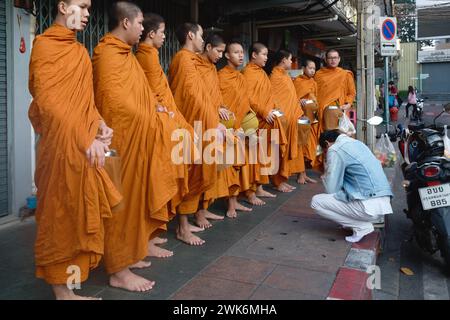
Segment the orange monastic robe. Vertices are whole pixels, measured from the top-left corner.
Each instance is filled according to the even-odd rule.
[[[93,59],[95,97],[97,105],[106,122],[114,131],[112,146],[121,158],[122,166],[121,170],[124,201],[123,209],[115,214],[114,218],[106,224],[105,249],[105,262],[106,270],[109,274],[117,272],[147,257],[148,240],[166,227],[169,217],[166,206],[177,193],[176,169],[171,160],[171,132],[176,129],[176,124],[167,113],[157,113],[155,99],[143,71],[131,50],[130,46],[111,34],[106,34],[95,49]]]
[[[219,108],[225,106],[220,88],[216,66],[207,59],[201,55],[197,55],[196,66],[210,95],[213,107],[219,112]],[[236,195],[238,194],[239,186],[239,170],[233,166],[230,167],[218,172],[218,178],[214,187],[214,188],[205,193],[205,201],[212,199]],[[225,147],[226,143],[224,143]]]
[[[275,119],[274,124],[269,124],[265,119],[272,109],[277,107],[273,99],[271,83],[269,78],[263,69],[255,64],[250,62],[242,71],[249,90],[249,96],[251,104],[251,107],[257,114],[259,122],[259,129],[265,129],[269,130],[268,137],[268,154],[270,154],[271,147],[270,134],[270,129],[279,129],[279,166],[278,175],[274,177],[280,176],[285,179],[288,178],[289,169],[288,171],[286,150],[287,140],[285,131],[279,119]],[[262,183],[268,183],[268,176],[261,175],[261,179]],[[277,186],[282,182],[275,178],[274,184]],[[263,165],[261,162],[261,167],[268,167],[268,165]]]
[[[323,119],[323,112],[326,107],[333,104],[336,100],[340,106],[348,103],[352,104],[356,96],[355,84],[353,74],[351,71],[345,70],[339,67],[335,68],[330,68],[326,67],[319,70],[316,74],[314,78],[317,84],[318,90],[318,95],[317,97],[319,105],[319,111],[318,113],[321,123]],[[324,126],[322,122],[320,126]],[[322,132],[322,127],[319,132]]]
[[[285,127],[288,141],[287,150],[287,157],[288,171],[286,174],[288,178],[291,174],[303,172],[305,171],[303,152],[303,147],[298,144],[298,129],[297,120],[303,116],[303,111],[299,103],[294,85],[288,73],[284,68],[276,66],[273,70],[270,77],[272,88],[272,94],[276,103],[288,119],[288,126],[286,129]]]
[[[297,97],[299,101],[303,99],[313,100],[317,100],[317,84],[314,79],[315,78],[310,78],[305,75],[301,75],[294,80],[294,85],[297,93]],[[311,125],[311,133],[309,137],[307,145],[303,146],[303,151],[305,158],[311,161],[311,165],[313,168],[317,167],[316,155],[319,138],[319,122],[314,123],[314,119],[310,119]]]
[[[155,96],[157,103],[167,108],[169,111],[174,113],[174,119],[178,126],[178,127],[187,130],[190,134],[191,142],[192,144],[194,135],[192,126],[188,123],[180,112],[177,107],[166,76],[160,64],[158,50],[154,47],[145,43],[141,43],[136,53],[136,57],[145,74],[151,89]],[[173,200],[172,198],[171,207],[177,207],[181,202],[183,198],[188,192],[189,188],[188,185],[189,165],[177,165],[179,192],[178,196]],[[190,152],[193,150],[186,150],[186,152]]]
[[[217,108],[213,104],[211,98],[211,94],[206,87],[195,62],[198,58],[197,54],[185,49],[181,49],[174,57],[169,68],[169,81],[170,85],[176,105],[189,124],[195,128],[194,122],[198,122],[198,127],[202,129],[202,135],[207,129],[217,128],[219,123],[219,117]],[[217,179],[217,167],[215,163],[211,164],[206,164],[203,158],[202,163],[193,165],[190,171],[189,178],[189,194],[185,197],[183,202],[178,209],[179,213],[185,214],[194,213],[198,210],[200,201],[209,200],[204,198],[204,192],[214,187]],[[203,144],[205,147],[208,143]]]
[[[120,202],[121,196],[115,188],[105,170],[90,166],[86,157],[86,151],[95,139],[101,118],[95,106],[93,93],[92,68],[89,56],[84,46],[77,42],[75,32],[60,25],[55,24],[35,39],[31,56],[29,78],[29,89],[33,99],[29,111],[29,117],[36,132],[40,137],[37,153],[37,166],[35,174],[38,203],[36,212],[37,234],[35,245],[36,275],[51,284],[66,284],[68,279],[67,268],[71,265],[79,265],[81,272],[81,281],[86,281],[90,268],[96,267],[104,251],[104,218],[112,218],[111,208]]]
[[[235,115],[236,119],[234,129],[238,130],[241,126],[241,123],[246,114],[250,111],[250,100],[247,85],[243,75],[241,72],[227,65],[218,72],[220,87],[223,99],[225,104]],[[240,168],[240,190],[243,191],[249,190],[256,191],[257,185],[260,184],[261,179],[260,172],[260,166],[257,164],[246,164]],[[248,153],[249,151],[248,144],[246,144],[246,163],[248,163]]]

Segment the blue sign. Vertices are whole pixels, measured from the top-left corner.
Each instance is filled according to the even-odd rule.
[[[383,22],[382,27],[382,34],[385,39],[389,41],[394,39],[396,34],[396,26],[393,20],[389,19],[387,19]]]

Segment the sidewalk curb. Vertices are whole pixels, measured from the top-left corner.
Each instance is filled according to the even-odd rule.
[[[327,300],[372,300],[372,290],[368,288],[367,281],[370,275],[367,271],[370,266],[376,265],[376,260],[380,244],[380,233],[377,229],[357,244],[353,244],[347,256],[343,266],[338,271],[336,278],[328,295]]]
[[[377,229],[372,233],[364,238],[359,243],[353,244],[347,256],[343,266],[339,269],[336,278],[328,295],[327,300],[373,300],[372,289],[368,288],[367,281],[374,270],[367,269],[376,265],[377,256],[381,251],[385,228],[382,229]],[[392,188],[396,174],[395,167],[393,168],[385,168],[384,171]],[[385,222],[387,227],[387,218]]]

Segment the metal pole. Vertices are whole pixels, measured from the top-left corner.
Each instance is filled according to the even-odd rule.
[[[197,23],[199,22],[199,0],[191,0],[190,4],[191,14],[191,18],[192,22]]]
[[[384,90],[385,102],[384,115],[386,127],[386,133],[388,133],[389,129],[389,94],[388,90],[389,74],[389,58],[387,55],[385,58],[385,73]]]
[[[374,32],[374,28],[367,28],[367,47],[366,51],[367,55],[367,72],[366,70],[367,79],[366,83],[367,89],[367,96],[366,111],[365,118],[368,119],[374,116],[377,105],[375,101],[375,59]],[[369,148],[373,149],[375,142],[375,127],[371,126],[364,123],[366,130],[366,143]],[[371,0],[365,3],[368,7],[373,5],[375,1]],[[367,11],[366,7],[365,9],[366,13]]]
[[[365,119],[364,113],[365,109],[365,47],[364,42],[365,38],[364,25],[364,14],[365,12],[364,7],[364,3],[362,0],[358,0],[357,5],[357,11],[358,15],[357,24],[357,30],[358,34],[357,39],[357,85],[356,84],[357,91],[356,102],[357,100],[356,109],[357,118]],[[361,121],[357,121],[357,125],[356,127],[357,131],[356,138],[366,144],[364,123]]]

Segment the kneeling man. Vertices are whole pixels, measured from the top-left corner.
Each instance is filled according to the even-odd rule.
[[[319,140],[320,145],[326,153],[326,171],[323,180],[327,193],[314,196],[310,205],[317,214],[334,221],[342,226],[353,230],[353,235],[345,238],[349,242],[358,242],[365,236],[374,231],[373,223],[379,221],[382,216],[393,213],[390,201],[393,194],[389,183],[379,162],[367,146],[361,142],[341,133],[337,130],[330,130],[322,133]]]

